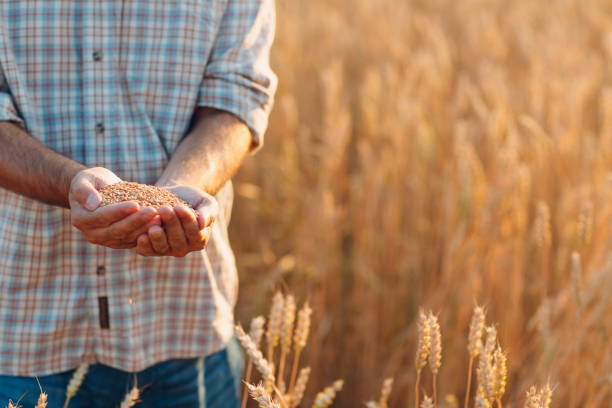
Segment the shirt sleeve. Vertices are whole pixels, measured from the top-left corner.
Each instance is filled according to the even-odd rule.
[[[277,78],[270,68],[269,61],[270,50],[274,35],[275,25],[275,11],[274,0],[228,0],[211,55],[209,59],[199,93],[198,106],[210,107],[229,112],[241,119],[249,128],[253,137],[253,148],[259,148],[263,143],[263,138],[268,122],[268,118],[277,84]]]
[[[22,126],[24,125],[23,120],[19,114],[17,110],[11,93],[4,75],[0,68],[0,121],[9,121],[17,123]]]

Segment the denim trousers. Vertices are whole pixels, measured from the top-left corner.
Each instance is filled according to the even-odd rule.
[[[226,349],[203,358],[180,359],[163,362],[136,373],[126,372],[100,364],[91,365],[80,388],[69,404],[69,408],[113,408],[119,406],[136,381],[141,393],[137,407],[148,408],[239,408],[239,392],[242,368],[242,356],[238,344],[232,341]],[[34,408],[41,390],[35,377],[0,376],[0,407],[7,406],[9,399],[25,408]],[[48,408],[64,407],[67,385],[75,370],[66,372],[38,377],[42,390],[48,394]]]

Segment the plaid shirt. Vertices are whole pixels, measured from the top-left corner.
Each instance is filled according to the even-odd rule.
[[[33,137],[56,151],[86,165],[107,167],[124,180],[155,184],[187,130],[196,106],[207,106],[230,112],[243,120],[252,131],[255,146],[261,144],[277,80],[267,64],[274,28],[274,0],[0,0],[0,120],[20,122]],[[142,257],[132,250],[114,250],[89,244],[71,224],[69,210],[50,206],[0,188],[0,375],[44,375],[74,368],[83,361],[98,362],[128,371],[138,371],[163,360],[208,355],[222,348],[233,334],[233,309],[237,294],[237,273],[227,234],[233,192],[229,183],[217,194],[221,210],[206,251],[189,254],[186,258]]]

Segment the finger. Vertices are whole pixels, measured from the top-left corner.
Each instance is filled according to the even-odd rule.
[[[199,228],[202,229],[211,225],[215,221],[219,211],[218,205],[216,200],[212,197],[205,197],[202,201],[197,207],[198,218]]]
[[[184,231],[180,222],[173,209],[168,206],[162,206],[159,210],[166,233],[167,239],[171,250],[180,253],[187,251],[188,246]]]
[[[206,247],[212,233],[212,227],[207,227],[200,231],[199,232],[200,236],[200,240],[203,242],[204,248]]]
[[[122,219],[138,211],[138,204],[131,202],[127,202],[101,208],[93,212],[87,210],[79,204],[77,203],[73,205],[71,213],[71,219],[74,226],[83,231],[107,227],[113,223]]]
[[[119,239],[129,241],[130,237],[134,239],[148,230],[149,224],[157,214],[155,209],[150,207],[146,207],[123,219],[112,224],[108,227],[104,228],[106,234],[114,239]]]
[[[138,237],[137,242],[136,248],[137,252],[141,255],[148,256],[157,256],[157,255],[151,244],[151,242],[147,234],[143,234]]]
[[[72,183],[70,193],[74,199],[83,207],[90,211],[94,211],[98,207],[102,200],[101,196],[96,189],[90,178],[83,174],[76,178]]]
[[[92,213],[91,214],[92,219],[96,220],[99,227],[106,227],[118,222],[133,214],[137,213],[140,209],[140,205],[138,203],[131,201],[127,201],[99,208]]]
[[[148,231],[148,235],[153,249],[156,253],[161,254],[165,254],[170,249],[164,229],[159,226],[152,226]]]
[[[142,234],[144,234],[148,232],[150,228],[154,227],[155,226],[161,226],[161,217],[156,212],[156,214],[147,224],[131,233],[127,236],[126,240],[130,242],[136,242],[137,238]]]
[[[201,240],[199,224],[193,211],[189,209],[182,205],[178,205],[173,208],[180,221],[189,245],[192,248],[203,249],[204,245],[204,241]]]

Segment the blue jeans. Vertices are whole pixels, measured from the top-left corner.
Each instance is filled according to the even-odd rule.
[[[242,368],[242,355],[236,343],[232,342],[226,349],[201,359],[184,359],[162,362],[135,374],[119,370],[99,364],[91,365],[82,385],[75,397],[70,400],[69,408],[111,408],[118,407],[125,396],[132,388],[136,376],[141,393],[140,402],[135,406],[145,408],[239,408],[239,392]],[[10,399],[24,407],[34,407],[41,391],[34,377],[22,377],[0,376],[0,406],[5,407]],[[48,407],[64,407],[66,388],[74,370],[62,373],[39,377],[42,388],[48,395]]]

